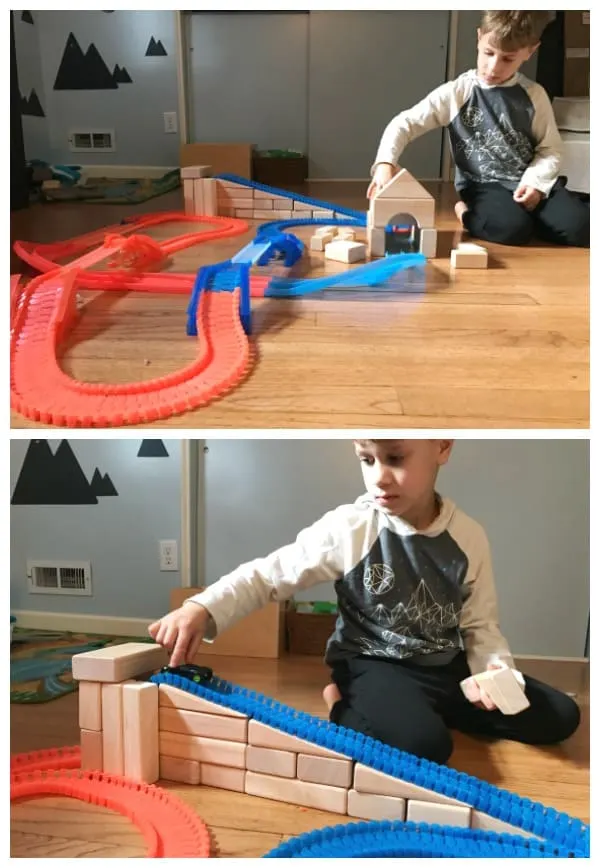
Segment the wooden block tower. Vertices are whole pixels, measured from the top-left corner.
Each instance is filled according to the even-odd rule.
[[[419,251],[429,258],[435,258],[437,245],[437,233],[435,227],[435,200],[421,184],[405,169],[401,169],[379,192],[370,202],[367,223],[367,233],[370,256],[383,256],[387,253],[401,252],[400,248],[396,249],[406,238],[407,242],[415,241]]]

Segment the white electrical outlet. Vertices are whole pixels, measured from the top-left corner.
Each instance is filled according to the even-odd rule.
[[[165,133],[177,133],[177,112],[166,112],[163,114],[164,122],[164,129]]]
[[[178,571],[178,553],[176,540],[162,540],[159,542],[160,560],[160,571]]]

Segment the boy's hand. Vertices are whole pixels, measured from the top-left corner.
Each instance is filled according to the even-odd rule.
[[[372,179],[367,191],[367,198],[370,199],[374,197],[392,178],[396,173],[395,167],[388,163],[379,163],[376,168]]]
[[[477,707],[489,711],[497,710],[497,707],[481,686],[477,682],[474,677],[470,677],[461,682],[461,687],[466,698]],[[506,668],[506,664],[502,663],[491,663],[486,667],[486,671],[496,670]],[[522,675],[520,679],[522,682]]]
[[[542,194],[538,189],[524,185],[520,185],[515,191],[513,195],[514,201],[523,206],[527,211],[533,211],[539,204],[542,198]]]
[[[199,648],[206,630],[210,616],[208,610],[196,603],[189,603],[184,605],[151,624],[148,628],[148,632],[153,639],[171,653],[169,665],[175,667],[192,661]]]

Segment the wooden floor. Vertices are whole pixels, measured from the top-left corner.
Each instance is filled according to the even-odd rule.
[[[589,251],[539,246],[516,248],[489,245],[489,269],[450,274],[449,253],[461,237],[453,210],[455,195],[451,185],[427,184],[438,202],[439,258],[427,264],[423,279],[407,273],[405,289],[398,296],[351,300],[352,291],[334,300],[258,300],[253,302],[253,339],[257,357],[250,376],[228,396],[195,411],[157,423],[153,426],[203,429],[290,428],[586,428],[589,423]],[[194,339],[185,335],[186,298],[113,293],[97,296],[86,307],[64,355],[63,368],[81,380],[119,382],[148,379],[178,369],[195,358]],[[91,205],[60,203],[37,205],[12,215],[11,238],[43,242],[72,237],[143,211],[181,210],[181,193],[176,191],[138,206]],[[175,256],[169,270],[195,272],[200,265],[228,258],[256,233],[256,223],[247,234],[228,241],[201,244]],[[364,183],[313,183],[307,191],[323,200],[366,210]],[[321,254],[312,252],[303,274],[311,277],[338,270],[340,266],[324,262]],[[12,428],[43,427],[12,413]],[[163,238],[186,230],[183,224],[150,233]],[[11,273],[24,270],[11,254]],[[307,241],[311,229],[298,229],[298,235]]]
[[[490,743],[455,734],[455,749],[450,766],[589,822],[589,669],[587,664],[544,661],[520,661],[521,670],[566,691],[574,692],[582,711],[582,725],[566,744],[551,748],[538,748],[507,742]],[[45,798],[11,805],[11,857],[134,857],[145,855],[143,840],[130,821],[113,812],[65,798]],[[215,856],[240,858],[261,856],[288,838],[316,828],[352,820],[331,814],[230,792],[159,782],[191,805],[210,829]],[[310,713],[325,716],[320,694],[328,675],[320,658],[301,657],[272,661],[223,658],[209,663],[221,677],[264,693]],[[76,693],[43,705],[11,705],[11,753],[58,746],[78,743],[77,698]]]

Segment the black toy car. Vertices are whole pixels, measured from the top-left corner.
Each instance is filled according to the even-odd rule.
[[[175,675],[192,680],[196,683],[200,683],[211,680],[213,676],[213,672],[211,668],[189,664],[183,664],[177,667],[164,666],[160,671],[164,673]]]

